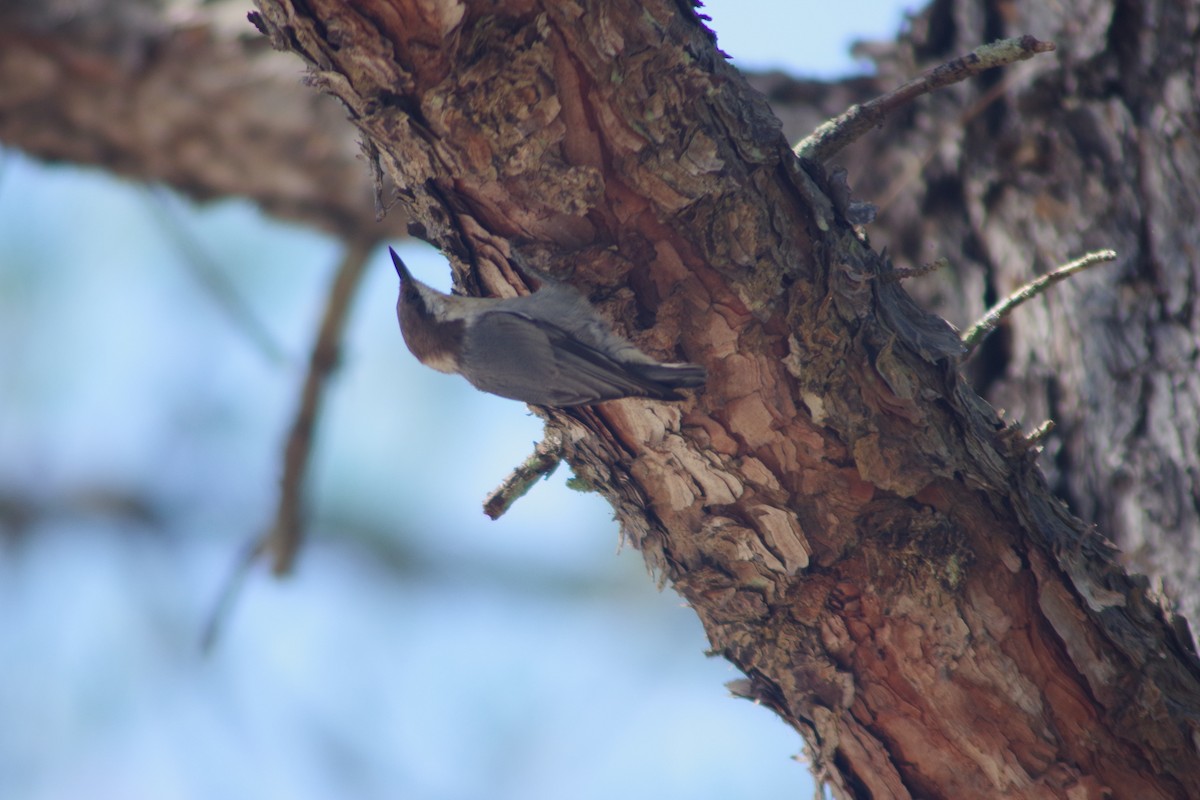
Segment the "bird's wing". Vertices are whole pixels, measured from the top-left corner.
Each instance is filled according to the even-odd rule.
[[[555,406],[570,406],[629,396],[645,396],[661,399],[680,399],[670,383],[642,374],[647,365],[625,364],[582,342],[554,324],[518,312],[497,310],[483,313],[473,324],[464,358],[468,379],[483,391],[536,404]]]

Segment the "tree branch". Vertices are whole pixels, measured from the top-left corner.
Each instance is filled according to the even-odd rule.
[[[561,433],[556,430],[547,430],[542,440],[537,444],[533,453],[507,476],[499,487],[486,498],[483,505],[484,514],[494,520],[498,519],[540,479],[547,478],[553,473],[561,461],[562,448]]]
[[[335,102],[300,85],[298,65],[266,47],[241,16],[237,22],[238,36],[227,32],[217,17],[216,4],[199,4],[187,10],[176,2],[166,11],[156,3],[73,2],[70,17],[56,17],[60,3],[17,3],[0,6],[0,141],[40,159],[92,165],[141,182],[164,183],[197,201],[232,196],[250,198],[270,214],[349,238],[406,236],[406,219],[398,213],[378,224],[371,216],[373,189],[343,110]]]
[[[1055,48],[1054,42],[1041,42],[1029,34],[978,47],[971,53],[949,61],[881,96],[860,105],[856,104],[839,116],[825,123],[793,148],[797,156],[822,163],[828,161],[844,148],[878,125],[890,114],[923,94],[966,80],[988,70],[1031,58],[1039,53],[1052,52]]]
[[[349,241],[330,289],[318,334],[312,350],[299,404],[285,448],[280,496],[275,520],[260,549],[272,557],[275,575],[288,574],[292,568],[303,536],[302,517],[303,488],[316,424],[328,377],[337,365],[343,329],[355,291],[359,285],[371,252],[377,242],[373,240]]]
[[[1024,303],[1040,295],[1052,286],[1075,274],[1098,264],[1116,260],[1117,254],[1112,250],[1100,250],[1085,255],[1029,282],[989,309],[984,316],[971,326],[961,337],[964,345],[968,349],[967,359],[972,355],[983,339],[995,329],[1003,319]]]

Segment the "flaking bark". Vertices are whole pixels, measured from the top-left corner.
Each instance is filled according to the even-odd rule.
[[[707,363],[709,388],[696,402],[668,405],[626,400],[576,412],[549,412],[573,468],[613,502],[627,537],[699,613],[713,646],[749,676],[739,690],[767,704],[805,735],[817,772],[842,797],[1184,797],[1200,793],[1200,769],[1193,737],[1200,696],[1196,658],[1144,581],[1131,578],[1114,562],[1112,548],[1049,495],[1028,442],[958,377],[949,328],[920,311],[885,274],[887,267],[831,209],[819,171],[801,170],[768,107],[722,59],[699,21],[673,3],[497,4],[482,12],[470,4],[262,2],[262,24],[277,45],[303,54],[318,85],[342,99],[363,133],[375,140],[419,231],[452,255],[463,286],[505,295],[517,279],[511,248],[591,290],[625,286],[605,306],[648,351]]]
[[[1056,493],[1121,547],[1131,568],[1162,577],[1188,617],[1200,615],[1200,288],[1200,61],[1197,51],[1200,5],[1196,0],[1140,2],[1002,3],[957,0],[932,4],[896,46],[875,51],[885,87],[906,79],[915,64],[952,57],[982,41],[1026,31],[1058,43],[1056,59],[1038,59],[939,94],[901,116],[844,159],[856,189],[882,208],[870,235],[906,267],[947,256],[954,267],[909,288],[957,325],[967,327],[986,307],[1025,283],[1088,251],[1112,248],[1119,260],[1076,277],[1020,310],[988,343],[972,368],[972,380],[1009,419],[1030,428],[1049,418],[1056,423],[1039,463]]]

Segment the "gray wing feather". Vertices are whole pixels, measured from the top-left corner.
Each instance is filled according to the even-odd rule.
[[[554,324],[513,311],[490,311],[479,316],[472,325],[464,355],[464,373],[475,386],[484,391],[530,403],[560,407],[591,403],[627,396],[646,396],[662,399],[680,399],[673,387],[700,385],[703,381],[703,368],[690,365],[625,364],[579,340]]]

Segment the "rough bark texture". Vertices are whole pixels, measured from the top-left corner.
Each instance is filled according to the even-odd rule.
[[[705,28],[678,4],[621,2],[475,5],[311,2],[301,5],[261,0],[262,24],[277,45],[304,55],[316,83],[343,99],[357,125],[376,142],[419,231],[453,255],[464,287],[503,295],[522,285],[512,252],[591,289],[649,351],[708,363],[711,385],[694,401],[676,406],[625,400],[577,413],[550,412],[575,470],[612,500],[629,538],[698,611],[713,645],[749,676],[739,689],[768,704],[806,735],[817,771],[843,797],[1182,797],[1200,793],[1194,722],[1200,703],[1197,662],[1142,581],[1131,580],[1113,560],[1110,547],[1053,500],[1034,465],[1034,451],[959,379],[949,330],[917,309],[826,199],[820,176],[798,168],[768,107],[718,55]]]
[[[885,205],[871,236],[907,266],[945,255],[954,267],[912,288],[957,325],[971,322],[990,301],[1088,250],[1113,247],[1121,260],[1072,280],[1018,312],[973,368],[973,379],[993,403],[1029,427],[1049,418],[1057,424],[1040,462],[1057,494],[1122,547],[1135,569],[1162,576],[1192,619],[1200,615],[1200,312],[1196,301],[1200,278],[1200,50],[1200,2],[1173,0],[1141,2],[1008,3],[957,0],[934,3],[895,49],[880,56],[883,86],[912,75],[913,64],[947,59],[993,38],[1027,32],[1058,43],[1057,58],[1037,59],[924,101],[844,159],[857,191]]]
[[[747,673],[737,689],[770,705],[806,736],[817,772],[843,797],[1200,797],[1196,723],[1200,690],[1195,655],[1144,580],[1127,577],[1104,541],[1072,518],[1047,492],[1027,442],[959,381],[946,330],[916,309],[830,205],[818,179],[796,167],[768,107],[714,51],[708,35],[687,10],[671,3],[422,3],[260,2],[275,44],[302,53],[316,83],[342,99],[359,128],[377,143],[420,232],[455,256],[463,286],[500,294],[521,288],[509,248],[590,290],[648,351],[707,362],[713,380],[696,402],[676,405],[623,401],[572,414],[551,413],[576,471],[612,499],[629,538],[696,608],[716,649]],[[1196,543],[1197,407],[1195,291],[1197,194],[1196,3],[1088,3],[1055,6],[939,0],[895,49],[879,50],[883,86],[1000,35],[1026,32],[1059,42],[1059,53],[930,97],[844,158],[858,194],[883,206],[871,237],[907,263],[948,255],[955,266],[911,287],[960,325],[1028,277],[1093,247],[1114,246],[1124,257],[1024,308],[972,369],[973,380],[1026,423],[1050,416],[1060,424],[1044,467],[1079,508],[1135,545],[1155,532]],[[323,209],[309,149],[291,149],[305,165],[266,180],[214,182],[213,175],[258,175],[257,161],[224,156],[219,131],[267,101],[226,105],[220,115],[129,111],[150,130],[180,118],[166,139],[123,133],[86,101],[148,80],[179,34],[156,32],[156,47],[127,48],[138,36],[79,37],[80,47],[62,48],[61,29],[45,23],[40,50],[0,33],[0,138],[47,157],[81,160],[207,192],[247,193],[294,217],[321,216],[333,230],[372,222],[368,195]],[[779,106],[795,94],[820,98],[821,108],[789,136],[875,90],[867,80],[828,88],[773,79],[762,84]],[[206,96],[195,64],[164,83],[179,97]],[[164,148],[184,134],[212,140],[199,161]],[[334,133],[340,176],[367,172]],[[1195,575],[1197,559],[1168,556],[1159,566],[1173,576]],[[112,82],[76,94],[71,85],[108,75]],[[309,101],[277,95],[281,114]],[[207,34],[189,41],[224,48]]]

